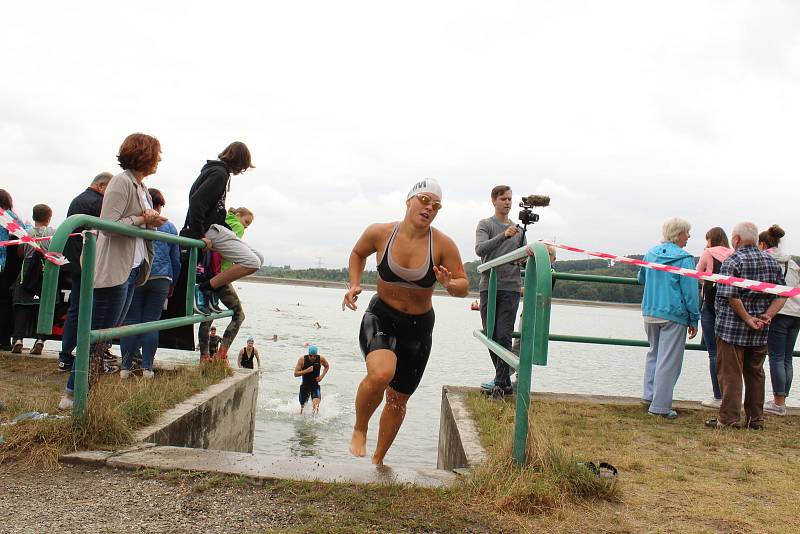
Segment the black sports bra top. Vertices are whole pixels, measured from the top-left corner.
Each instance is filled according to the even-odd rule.
[[[385,282],[394,286],[418,289],[419,288],[431,288],[436,282],[436,277],[433,269],[434,263],[432,253],[432,232],[429,228],[429,241],[428,260],[427,265],[424,263],[418,267],[414,268],[406,268],[397,264],[393,259],[391,254],[393,242],[396,234],[399,228],[399,224],[397,224],[391,234],[386,246],[382,257],[378,264],[377,268],[378,276]]]

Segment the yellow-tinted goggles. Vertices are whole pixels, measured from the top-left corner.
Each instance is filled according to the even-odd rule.
[[[439,211],[442,207],[441,201],[434,200],[431,196],[421,193],[414,196],[424,205],[431,205],[434,211]]]

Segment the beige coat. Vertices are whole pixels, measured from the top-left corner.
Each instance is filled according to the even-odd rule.
[[[101,230],[97,240],[97,252],[95,270],[94,288],[102,288],[118,286],[124,283],[130,275],[132,262],[135,254],[136,238]],[[104,195],[100,217],[105,219],[131,225],[135,224],[133,218],[142,214],[148,206],[143,205],[137,190],[143,188],[149,201],[153,203],[147,188],[140,184],[131,171],[127,170],[111,178]],[[147,281],[154,253],[152,241],[145,240],[147,254],[142,264],[136,286],[142,285]]]

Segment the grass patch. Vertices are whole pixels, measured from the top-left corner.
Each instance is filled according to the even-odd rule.
[[[641,407],[583,404],[534,399],[532,404],[526,466],[519,470],[510,464],[513,428],[514,402],[494,402],[476,393],[468,398],[489,458],[465,483],[475,505],[524,531],[573,532],[791,532],[800,530],[800,518],[795,514],[796,488],[800,478],[800,456],[797,452],[800,430],[800,417],[769,417],[765,431],[711,430],[702,425],[709,412],[683,412],[677,421],[649,417]],[[614,487],[598,485],[597,477],[588,477],[574,466],[576,461],[611,462],[621,471]]]
[[[473,475],[463,483],[475,500],[492,502],[496,511],[528,515],[551,511],[568,503],[599,500],[615,502],[620,500],[620,490],[616,480],[599,477],[582,462],[593,458],[578,459],[561,441],[561,437],[543,427],[532,425],[528,434],[526,459],[522,467],[515,466],[512,460],[513,438],[513,404],[491,401],[479,394],[470,396],[470,405],[479,423],[483,443],[487,449],[488,459],[475,469]],[[582,433],[570,431],[570,439],[575,439]]]
[[[60,454],[85,449],[117,449],[130,444],[137,429],[154,422],[159,414],[232,373],[222,362],[213,362],[202,366],[181,368],[174,371],[158,371],[154,380],[134,379],[121,380],[118,375],[103,376],[90,393],[86,420],[74,422],[71,417],[59,420],[25,421],[12,426],[0,427],[6,442],[0,449],[0,464],[12,462],[21,467],[56,467]],[[67,378],[66,374],[57,372],[53,361],[0,355],[0,381],[3,385],[3,399],[6,403],[5,416],[10,419],[20,413],[31,411],[55,413]]]

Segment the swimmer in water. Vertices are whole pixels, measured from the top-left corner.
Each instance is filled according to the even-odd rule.
[[[308,350],[308,354],[300,357],[297,362],[294,372],[294,377],[302,377],[299,394],[300,412],[302,414],[306,403],[310,397],[312,400],[312,414],[315,415],[318,413],[321,400],[321,388],[319,384],[324,377],[330,370],[330,364],[324,357],[318,354],[318,349],[315,345],[311,345]]]
[[[355,245],[348,260],[349,288],[344,297],[342,307],[357,310],[356,302],[362,290],[360,285],[367,258],[376,252],[378,264],[377,292],[364,312],[359,339],[366,362],[366,376],[359,385],[356,398],[356,418],[349,449],[354,456],[365,456],[367,432],[369,420],[385,396],[386,401],[380,420],[377,445],[372,456],[372,463],[381,465],[405,417],[407,401],[420,383],[431,349],[434,318],[432,295],[437,281],[452,296],[463,297],[468,294],[468,283],[459,251],[452,239],[431,225],[441,206],[441,188],[435,180],[427,179],[414,184],[407,196],[405,216],[402,221],[369,225]]]

